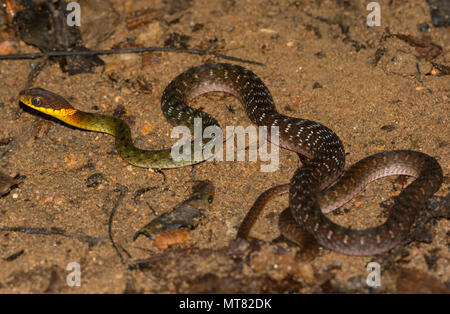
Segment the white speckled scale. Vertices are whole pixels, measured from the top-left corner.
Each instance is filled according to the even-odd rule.
[[[348,255],[368,255],[379,254],[397,245],[405,239],[416,216],[418,211],[424,204],[439,188],[442,182],[442,169],[434,158],[420,152],[403,150],[382,152],[365,158],[344,172],[345,162],[345,153],[341,141],[333,131],[317,122],[283,115],[276,110],[271,94],[263,82],[251,71],[238,65],[213,63],[191,68],[174,79],[166,88],[162,97],[162,110],[170,121],[177,123],[193,118],[192,109],[186,105],[189,100],[201,94],[212,91],[222,91],[232,94],[242,102],[251,121],[260,126],[279,125],[280,135],[280,146],[298,153],[308,158],[302,167],[298,169],[291,180],[289,192],[290,214],[285,214],[283,219],[292,220],[312,234],[321,245]],[[369,183],[375,179],[394,174],[410,175],[417,178],[398,196],[387,221],[378,227],[359,230],[346,228],[332,222],[322,212],[330,211],[340,206],[351,199]],[[289,229],[282,233],[289,236]],[[296,236],[291,231],[291,238]]]

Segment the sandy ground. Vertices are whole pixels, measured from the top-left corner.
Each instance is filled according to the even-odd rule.
[[[113,138],[107,135],[73,129],[18,106],[17,95],[24,88],[32,61],[0,61],[0,139],[12,138],[0,160],[0,169],[8,175],[23,175],[23,182],[0,200],[0,228],[11,227],[44,228],[48,234],[33,234],[15,231],[0,231],[0,292],[5,293],[120,293],[124,292],[149,293],[265,292],[288,293],[356,292],[361,293],[422,292],[446,292],[450,285],[448,241],[449,224],[446,218],[429,218],[425,229],[429,237],[380,256],[368,257],[348,257],[324,248],[312,263],[295,262],[296,247],[284,242],[271,241],[279,236],[277,217],[287,205],[287,195],[271,201],[253,230],[251,244],[233,241],[239,224],[258,195],[271,186],[287,182],[301,164],[295,154],[281,149],[278,170],[269,174],[259,171],[262,162],[220,162],[164,171],[166,183],[160,174],[126,164],[115,152]],[[396,149],[418,150],[437,158],[444,171],[444,183],[432,201],[441,209],[448,194],[449,152],[449,77],[439,74],[427,60],[416,58],[416,48],[398,38],[381,39],[386,26],[394,33],[419,36],[418,24],[431,21],[426,1],[381,1],[382,27],[366,27],[366,1],[181,1],[179,7],[168,1],[109,1],[110,7],[96,8],[82,1],[82,29],[86,46],[92,49],[123,47],[130,43],[140,46],[161,46],[174,33],[190,36],[185,42],[189,48],[208,49],[234,56],[263,62],[265,66],[245,65],[257,74],[270,89],[279,110],[285,114],[319,121],[334,130],[344,142],[348,165],[378,151]],[[81,110],[112,114],[123,106],[126,120],[131,124],[136,145],[154,149],[172,146],[171,127],[163,117],[159,105],[162,91],[175,76],[192,66],[213,61],[225,61],[218,58],[174,53],[102,56],[107,65],[104,72],[69,76],[53,64],[43,70],[34,85],[62,94]],[[187,241],[178,247],[161,250],[146,236],[133,241],[133,234],[158,214],[168,211],[188,196],[194,180],[210,179],[216,188],[214,201],[197,228],[189,232]],[[378,225],[387,217],[386,208],[380,208],[380,203],[399,192],[401,185],[393,178],[375,182],[337,213],[329,216],[333,221],[356,228]],[[251,125],[237,99],[224,94],[200,96],[194,103],[216,117],[222,126]],[[132,13],[150,6],[163,12],[157,19],[128,31],[125,18]],[[431,29],[432,42],[443,47],[443,53],[432,62],[449,65],[449,32],[443,27]],[[367,262],[381,263],[381,287],[367,287]],[[66,284],[67,266],[71,261],[81,265],[81,287],[70,287]],[[19,53],[37,51],[21,41],[13,41]],[[384,54],[374,66],[376,51],[384,48]],[[149,187],[154,188],[136,198],[136,192]],[[138,82],[145,82],[149,88],[146,92]],[[111,229],[112,243],[107,229],[111,219]],[[428,202],[428,212],[434,208]]]

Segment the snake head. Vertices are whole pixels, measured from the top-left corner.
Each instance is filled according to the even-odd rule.
[[[60,119],[60,120],[72,115],[76,112],[76,109],[65,99],[61,96],[41,88],[31,88],[33,89],[22,90],[19,94],[19,101],[25,105],[43,113],[54,117]]]

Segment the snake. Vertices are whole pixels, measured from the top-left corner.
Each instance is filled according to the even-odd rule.
[[[206,138],[197,144],[193,139],[188,146],[184,145],[166,149],[154,150],[147,150],[136,147],[133,143],[130,126],[121,119],[107,115],[83,111],[76,109],[64,98],[60,95],[38,87],[24,90],[19,93],[19,101],[25,105],[74,127],[86,130],[109,134],[115,136],[115,147],[121,157],[130,164],[139,167],[155,169],[168,169],[191,165],[201,162],[203,159],[197,155],[189,153],[188,157],[178,158],[173,156],[172,152],[177,151],[183,157],[186,148],[192,153],[196,148],[196,144],[203,149],[208,142]],[[202,134],[205,129],[210,126],[220,127],[216,119],[210,115],[198,109],[186,106],[185,102],[189,100],[176,91],[177,87],[170,83],[162,97],[163,111],[169,122],[177,126],[187,126],[192,135],[195,131],[195,119],[202,119]],[[210,151],[214,154],[214,148]]]
[[[322,246],[347,255],[369,256],[383,253],[405,241],[418,213],[428,199],[441,187],[444,173],[436,159],[422,152],[409,150],[396,150],[380,152],[365,158],[345,170],[345,151],[342,142],[336,133],[319,122],[285,115],[277,111],[274,101],[268,88],[259,77],[250,70],[239,65],[224,63],[209,63],[190,68],[180,74],[167,85],[161,97],[162,112],[171,123],[184,125],[192,129],[195,117],[203,118],[203,125],[216,125],[218,121],[204,112],[187,105],[191,100],[204,93],[218,91],[233,95],[242,103],[248,118],[257,126],[278,127],[278,146],[293,151],[303,158],[301,167],[296,170],[289,184],[273,189],[272,192],[289,191],[289,207],[281,215],[280,224],[282,234],[289,239],[296,239],[299,228],[309,234]],[[136,148],[133,144],[129,127],[122,120],[101,114],[84,112],[76,109],[61,96],[40,88],[33,88],[19,92],[19,100],[27,106],[58,119],[67,124],[80,128],[114,135],[117,151],[126,161],[137,166],[153,168],[175,168],[195,163],[196,160],[175,161],[170,155],[170,150],[148,151]],[[357,229],[341,226],[329,219],[325,214],[343,205],[364,189],[372,181],[390,175],[407,175],[415,178],[395,199],[386,221],[376,227]],[[247,220],[252,221],[260,210],[256,209]],[[269,131],[266,139],[271,139]]]

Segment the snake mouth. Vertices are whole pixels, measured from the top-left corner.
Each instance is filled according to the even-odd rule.
[[[33,106],[31,100],[31,98],[26,96],[23,96],[19,98],[19,104],[21,104],[26,107],[30,109],[36,110],[37,111],[41,111],[40,109]]]
[[[25,95],[20,94],[19,97],[19,102],[23,104],[24,105],[25,105],[29,106],[30,102],[30,97]]]

